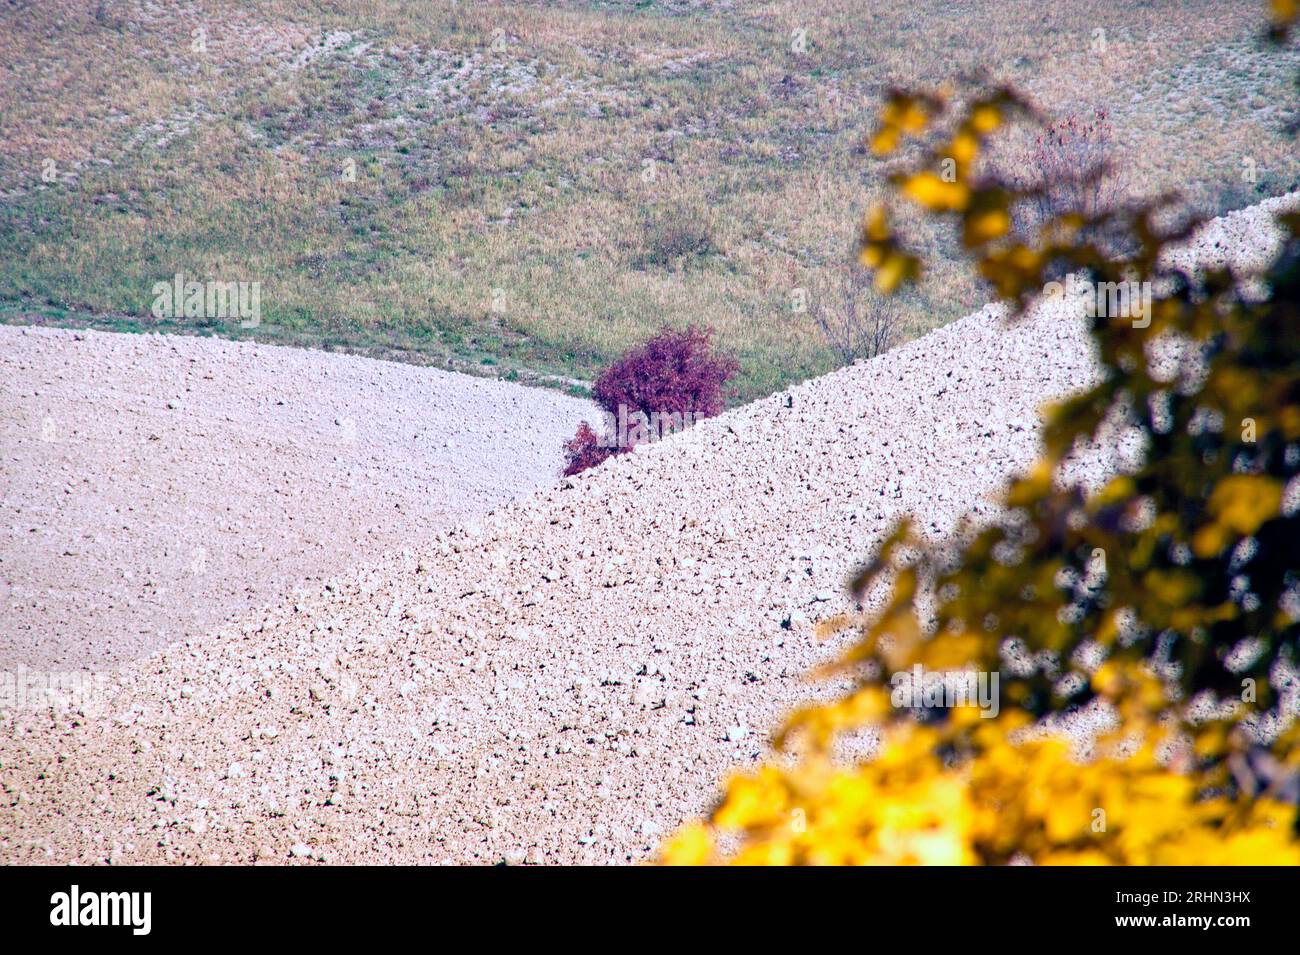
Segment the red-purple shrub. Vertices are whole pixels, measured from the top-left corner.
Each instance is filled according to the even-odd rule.
[[[689,423],[723,411],[723,384],[739,370],[738,362],[731,356],[718,354],[712,351],[712,330],[690,327],[681,331],[665,329],[644,344],[625,353],[597,379],[592,395],[619,432],[602,440],[584,421],[574,439],[566,444],[566,475],[575,474],[637,444],[625,440],[626,421],[640,417],[651,425],[650,440],[654,440],[653,423],[670,418]]]
[[[583,421],[580,425],[574,438],[565,443],[566,466],[563,472],[564,476],[571,476],[601,463],[614,452],[614,448],[602,446],[599,437],[587,422]]]
[[[593,388],[593,397],[610,415],[617,415],[621,405],[630,413],[639,411],[648,416],[654,413],[691,413],[697,417],[708,417],[718,414],[723,408],[722,386],[738,371],[738,363],[730,356],[714,354],[711,349],[712,330],[689,327],[682,331],[665,329],[641,346],[626,353],[602,374]]]

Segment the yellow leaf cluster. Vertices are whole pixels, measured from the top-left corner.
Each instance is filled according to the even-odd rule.
[[[1249,802],[1197,798],[1196,780],[1162,766],[1150,742],[1128,755],[1108,753],[1084,762],[1073,758],[1069,742],[1056,736],[1015,743],[1016,719],[979,727],[974,735],[976,754],[961,765],[947,766],[936,754],[944,734],[908,723],[892,725],[874,760],[844,767],[819,756],[791,770],[770,766],[732,778],[722,802],[707,823],[691,823],[665,844],[660,857],[666,864],[960,865],[1005,863],[1131,865],[1235,864],[1300,865],[1300,844],[1294,839],[1295,807],[1264,798]]]

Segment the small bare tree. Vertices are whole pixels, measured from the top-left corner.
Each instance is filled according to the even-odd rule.
[[[1070,113],[1030,134],[1024,133],[1001,142],[995,149],[995,164],[999,172],[1018,188],[1037,191],[1017,219],[1021,237],[1030,239],[1041,225],[1061,213],[1076,212],[1091,218],[1113,209],[1124,200],[1126,193],[1122,169],[1116,161],[1116,147],[1113,128],[1107,113],[1102,107]]]
[[[1114,140],[1112,127],[1105,110],[1098,108],[1089,113],[1071,114],[1042,130],[1037,136],[1029,152],[1028,165],[1045,190],[1038,201],[1040,221],[1065,211],[1076,211],[1092,217],[1114,206],[1123,194],[1114,167]]]
[[[835,266],[832,280],[817,290],[810,303],[810,311],[827,344],[844,364],[850,364],[859,359],[875,357],[892,347],[898,334],[901,311],[896,301],[885,297],[876,292],[866,271],[851,262]]]

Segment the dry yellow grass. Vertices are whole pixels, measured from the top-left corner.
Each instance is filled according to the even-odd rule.
[[[613,4],[373,2],[325,4],[315,19],[288,0],[153,5],[137,0],[43,3],[0,11],[0,317],[156,328],[147,312],[153,282],[174,275],[263,282],[263,326],[247,332],[224,321],[176,322],[161,327],[384,351],[419,360],[590,376],[615,353],[665,323],[708,322],[742,361],[738,399],[826,370],[833,361],[808,317],[792,308],[795,289],[816,287],[851,244],[858,213],[881,187],[883,167],[859,148],[881,90],[890,84],[931,85],[972,70],[1017,84],[1050,111],[1106,106],[1112,116],[1125,187],[1138,195],[1177,189],[1200,209],[1220,211],[1296,187],[1300,160],[1283,126],[1298,104],[1287,78],[1297,58],[1258,52],[1259,10],[1223,0],[913,2],[827,0],[711,5],[682,2]],[[908,308],[905,332],[912,336],[967,312],[988,294],[944,259],[955,256],[931,226],[916,224],[936,268]],[[686,255],[673,254],[670,225],[687,224],[699,240]],[[41,179],[53,159],[58,180]]]

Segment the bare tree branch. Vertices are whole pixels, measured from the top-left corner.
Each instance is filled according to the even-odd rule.
[[[847,262],[835,268],[832,280],[821,288],[815,290],[810,305],[810,311],[827,344],[843,363],[848,364],[860,359],[874,357],[889,349],[895,343],[901,313],[897,303],[876,293],[867,272]]]

